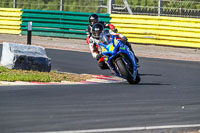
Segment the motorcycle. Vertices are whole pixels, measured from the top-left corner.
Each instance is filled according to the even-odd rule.
[[[107,32],[102,32],[100,36],[100,39],[99,46],[101,54],[104,59],[105,62],[113,73],[117,76],[123,78],[127,80],[129,84],[137,84],[139,83],[141,79],[139,74],[138,71],[138,67],[134,53],[130,50],[128,46],[123,44],[115,35],[111,35],[109,36],[105,33]]]

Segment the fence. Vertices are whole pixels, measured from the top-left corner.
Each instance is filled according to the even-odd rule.
[[[22,0],[1,0],[0,3],[0,7],[11,8],[17,8],[28,9],[47,10],[56,10],[76,12],[82,12],[101,13],[107,13],[107,0],[26,0],[28,1]]]
[[[131,15],[118,15],[114,14],[116,15],[111,15],[111,19],[112,18],[110,22],[116,26],[119,32],[128,37],[128,38],[130,42],[148,44],[156,44],[161,45],[176,46],[187,47],[200,48],[200,19],[170,17],[158,16],[153,16]]]
[[[107,11],[107,7],[111,6],[113,15],[114,14],[128,14],[131,12],[135,15],[141,15],[166,16],[187,17],[192,17],[199,18],[200,16],[200,1],[198,0],[38,0],[25,1],[23,0],[1,0],[0,5],[0,7],[13,8],[33,9],[44,10],[60,10],[64,11],[81,12],[102,13],[107,13],[109,9]],[[108,4],[112,2],[112,6]]]
[[[188,17],[199,18],[200,16],[200,1],[198,0],[126,0],[128,4],[129,7],[134,15],[142,15],[161,16],[169,16],[184,17]],[[128,9],[124,1],[126,1],[124,0],[112,0],[113,9],[112,13],[117,14],[129,14]]]

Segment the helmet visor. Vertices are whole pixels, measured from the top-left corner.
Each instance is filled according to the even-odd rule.
[[[98,19],[90,19],[89,21],[91,25],[96,24],[94,23],[98,23]]]
[[[94,38],[99,39],[100,33],[100,31],[93,31],[92,34]]]

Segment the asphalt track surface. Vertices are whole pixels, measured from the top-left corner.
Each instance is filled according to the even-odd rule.
[[[54,131],[60,131],[60,133],[76,131],[77,133],[84,132],[103,132],[108,133],[112,131],[124,133],[129,132],[169,132],[169,130],[181,131],[186,129],[173,127],[173,125],[189,125],[189,127],[193,125],[200,124],[200,62],[175,61],[158,59],[144,58],[139,57],[140,63],[141,83],[138,85],[130,85],[125,82],[121,83],[99,84],[71,85],[41,85],[33,86],[0,86],[0,133],[33,132],[50,133]],[[111,75],[110,71],[103,71],[99,69],[89,53],[74,52],[48,49],[47,54],[52,60],[52,70],[80,73],[101,74],[109,76]],[[152,126],[158,127],[153,130],[135,130],[139,127],[154,127]],[[200,128],[195,126],[193,128],[186,128],[189,130],[197,130]],[[167,125],[171,125],[172,129],[165,129]],[[111,129],[109,130],[102,130],[104,129]]]

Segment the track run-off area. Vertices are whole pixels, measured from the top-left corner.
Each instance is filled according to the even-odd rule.
[[[45,133],[97,133],[102,132],[106,133],[113,132],[121,133],[150,132],[181,132],[198,131],[200,127],[200,62],[190,61],[184,61],[139,57],[140,61],[139,64],[140,66],[139,71],[141,75],[141,82],[137,85],[129,85],[126,81],[115,83],[109,83],[66,85],[36,85],[0,86],[0,133],[6,133],[24,132]],[[51,49],[47,49],[47,54],[52,60],[52,70],[67,72],[92,74],[96,75],[113,76],[109,70],[100,70],[97,65],[96,61],[92,58],[90,53]]]

